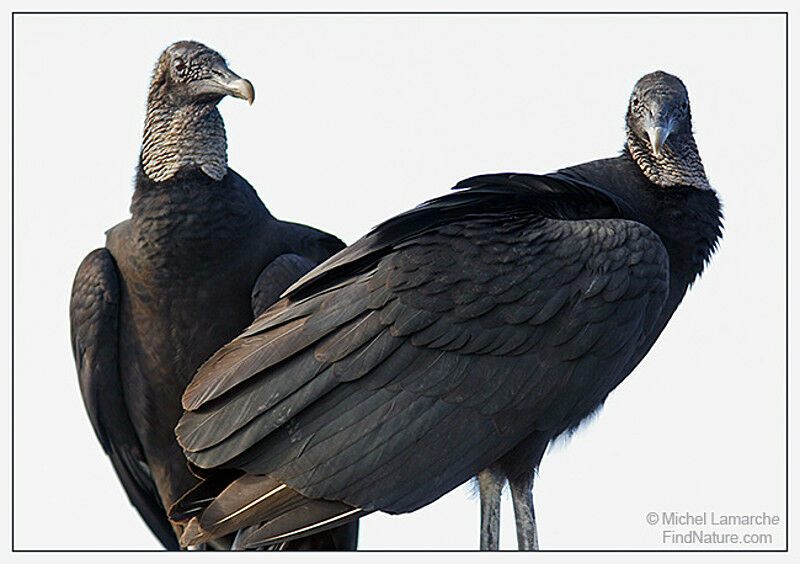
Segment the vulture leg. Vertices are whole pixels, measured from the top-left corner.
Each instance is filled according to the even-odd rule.
[[[518,549],[524,551],[539,550],[538,539],[532,495],[533,477],[531,474],[530,478],[524,478],[519,480],[513,479],[509,479],[509,485],[514,508],[518,542]]]
[[[505,479],[503,475],[488,468],[478,474],[481,508],[481,527],[480,550],[499,550],[499,544],[500,508],[501,494]]]

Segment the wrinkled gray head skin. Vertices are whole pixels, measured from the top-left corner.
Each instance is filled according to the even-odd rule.
[[[150,91],[150,97],[159,97],[175,105],[185,105],[193,103],[218,103],[224,96],[229,95],[247,100],[252,104],[254,97],[254,90],[252,84],[229,69],[223,57],[217,52],[198,42],[192,41],[180,41],[169,46],[161,55],[154,71]]]
[[[211,179],[219,181],[227,174],[227,146],[224,123],[216,106],[222,98],[229,95],[246,100],[252,104],[255,95],[252,84],[229,69],[223,56],[197,41],[180,41],[169,46],[160,56],[153,73],[150,87],[140,163],[142,171],[151,181],[161,182],[171,179],[182,168],[198,168]]]
[[[652,182],[664,186],[686,185],[704,189],[710,189],[692,132],[691,113],[687,89],[679,78],[661,70],[640,77],[633,89],[626,114],[627,148],[644,173]]]

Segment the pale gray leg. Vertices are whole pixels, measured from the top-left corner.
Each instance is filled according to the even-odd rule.
[[[478,474],[481,508],[481,527],[480,550],[499,550],[500,510],[501,493],[506,478],[502,475],[487,468]]]
[[[525,479],[518,481],[509,480],[509,484],[514,508],[517,532],[518,544],[519,550],[529,551],[534,550],[539,550],[538,536],[536,525],[532,495],[533,477],[529,479]]]

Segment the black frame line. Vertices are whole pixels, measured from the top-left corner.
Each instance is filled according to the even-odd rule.
[[[74,11],[18,11],[11,14],[28,15],[783,15],[788,15],[787,11],[429,11],[320,11],[220,11],[211,12],[197,11]]]
[[[11,428],[11,553],[159,553],[167,551],[152,549],[18,549],[14,547],[14,517],[15,513],[14,484],[14,369],[15,365],[14,344],[15,313],[14,308],[15,289],[14,284],[14,195],[15,163],[14,141],[15,131],[14,94],[15,78],[14,57],[15,52],[14,19],[17,15],[33,16],[40,15],[88,16],[95,15],[105,16],[150,15],[158,16],[177,15],[181,16],[192,15],[214,16],[227,15],[272,15],[276,16],[319,15],[377,16],[414,15],[428,16],[437,15],[537,15],[541,16],[558,15],[608,15],[612,16],[629,15],[783,15],[785,22],[785,198],[785,328],[785,435],[786,439],[785,452],[786,468],[785,549],[754,549],[750,550],[718,549],[703,550],[697,549],[676,550],[662,549],[544,549],[539,552],[561,553],[789,553],[789,421],[789,274],[790,270],[789,205],[789,110],[789,11],[783,11],[435,11],[241,11],[221,11],[217,12],[183,11],[11,11],[11,22],[11,235]],[[445,552],[460,553],[481,552],[476,549],[432,549],[374,550],[366,549],[357,552],[372,553],[400,552],[409,553],[432,553]],[[497,552],[519,552],[516,550],[501,550]]]

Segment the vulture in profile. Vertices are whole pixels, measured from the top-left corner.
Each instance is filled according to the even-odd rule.
[[[129,218],[107,231],[106,246],[90,253],[82,262],[75,277],[70,304],[71,339],[83,400],[92,425],[129,498],[160,542],[168,549],[177,549],[181,528],[169,522],[166,511],[181,495],[197,484],[173,432],[181,413],[181,395],[196,369],[218,349],[241,332],[297,278],[344,247],[340,239],[309,227],[274,219],[247,181],[228,167],[225,129],[217,105],[227,94],[253,103],[253,85],[230,70],[221,54],[195,41],[182,41],[169,46],[158,59],[150,85],[142,145]],[[300,542],[295,548],[355,548],[358,524]],[[214,548],[228,548],[229,538],[212,542]]]
[[[643,358],[666,325],[690,285],[703,270],[721,235],[721,204],[709,184],[693,137],[687,89],[676,76],[658,71],[640,78],[632,91],[626,117],[627,140],[622,154],[545,174],[488,174],[461,181],[453,192],[390,219],[301,278],[245,331],[205,362],[183,394],[184,413],[175,431],[189,461],[206,480],[174,505],[170,518],[187,524],[180,542],[189,546],[237,531],[236,545],[254,548],[300,537],[379,511],[395,514],[415,511],[478,474],[481,498],[481,549],[497,549],[500,489],[508,480],[515,510],[519,548],[536,549],[537,541],[531,490],[535,471],[548,444],[592,414]]]

